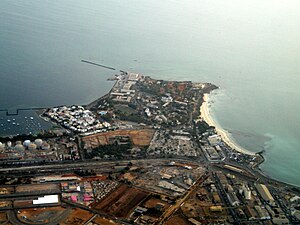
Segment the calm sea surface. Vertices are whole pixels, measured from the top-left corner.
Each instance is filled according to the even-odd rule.
[[[244,147],[254,151],[266,150],[266,161],[262,166],[263,171],[274,178],[294,184],[300,185],[300,85],[300,0],[192,0],[188,1],[166,0],[150,0],[146,1],[134,0],[104,0],[84,0],[37,1],[33,0],[0,0],[0,108],[13,108],[40,106],[50,106],[66,104],[84,104],[104,94],[110,89],[112,84],[105,80],[115,72],[79,62],[85,59],[121,69],[135,71],[158,78],[181,80],[206,81],[218,84],[222,88],[212,94],[211,112],[220,125],[231,132],[236,141]]]

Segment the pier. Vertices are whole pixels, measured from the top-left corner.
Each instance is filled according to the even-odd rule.
[[[81,62],[93,65],[101,67],[112,70],[117,70],[115,68],[103,65],[89,61],[85,60],[82,59]]]
[[[43,110],[46,108],[38,107],[33,107],[29,108],[24,108],[16,109],[13,113],[12,110],[6,109],[0,109],[0,112],[6,112],[6,116],[15,116],[19,115],[19,111],[34,111],[39,110]]]

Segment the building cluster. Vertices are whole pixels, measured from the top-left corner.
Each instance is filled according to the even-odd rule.
[[[171,196],[175,197],[177,196],[181,196],[194,184],[197,179],[205,173],[205,169],[202,167],[193,167],[189,165],[176,163],[175,162],[171,162],[164,166],[158,166],[154,168],[148,169],[148,171],[142,174],[137,174],[137,178],[136,178],[131,182],[136,186],[152,190],[157,193],[165,194]],[[136,175],[133,172],[132,176]]]
[[[137,86],[138,92],[136,98],[134,102],[140,112],[144,114],[146,120],[151,122],[153,124],[160,125],[164,125],[177,126],[185,124],[189,124],[191,116],[191,107],[198,105],[198,100],[200,96],[200,92],[201,88],[197,88],[190,82],[171,82],[156,80],[146,77],[143,82],[139,82]]]
[[[197,163],[184,160],[164,161],[158,159],[151,162],[142,161],[137,164],[133,163],[121,162],[114,164],[109,171],[109,175],[86,177],[80,177],[73,174],[43,176],[32,179],[33,184],[1,187],[0,192],[1,197],[0,206],[1,211],[16,209],[24,212],[28,208],[45,209],[49,211],[51,207],[68,207],[86,209],[101,214],[105,214],[114,220],[120,219],[131,224],[153,224],[163,221],[167,224],[176,224],[180,221],[185,224],[256,224],[260,225],[297,224],[299,215],[300,197],[291,192],[286,192],[284,187],[276,188],[271,184],[259,182],[254,182],[237,171],[233,171],[229,173],[225,170],[216,168],[212,171]],[[16,196],[26,196],[28,197],[14,200]],[[69,221],[65,224],[82,224],[77,222],[73,223]],[[163,217],[172,210],[171,214],[165,218]],[[122,181],[126,174],[126,183]],[[24,213],[21,215],[30,215]]]
[[[62,197],[63,198],[74,203],[85,205],[89,205],[90,204],[94,201],[93,190],[91,183],[87,181],[83,182],[65,182],[61,183]]]
[[[254,184],[237,178],[233,175],[229,174],[225,175],[224,173],[219,171],[215,173],[216,187],[227,205],[233,209],[230,212],[231,216],[237,221],[252,221],[261,224],[262,221],[264,225],[265,224],[289,224],[289,220],[283,210],[275,199],[268,187],[266,185],[258,183]]]
[[[191,138],[191,134],[187,132],[185,132],[178,130],[158,129],[155,133],[147,150],[147,154],[150,156],[181,156],[196,157],[198,156],[198,152],[199,150],[197,146]]]
[[[88,110],[81,106],[74,106],[76,105],[69,107],[65,106],[57,107],[49,109],[45,112],[46,117],[47,116],[64,127],[78,133],[92,134],[100,132],[107,131],[111,126],[108,122],[104,121],[102,122],[96,118],[96,114],[95,116],[90,110]]]
[[[134,73],[130,73],[124,72],[124,73],[118,76],[117,77],[117,81],[112,90],[110,94],[112,98],[113,101],[123,103],[130,103],[133,98],[135,94],[135,91],[133,87],[142,77],[141,75]]]
[[[216,162],[218,161],[222,161],[226,158],[222,148],[223,145],[221,137],[217,134],[214,134],[204,133],[201,139],[201,147],[203,151],[206,158],[210,161]]]
[[[48,139],[48,143],[52,146],[52,149],[57,155],[58,160],[78,160],[81,158],[79,152],[79,148],[75,138],[69,137],[57,137],[59,138],[54,138]]]
[[[121,120],[130,121],[141,123],[150,124],[154,126],[182,126],[191,124],[192,118],[199,109],[199,107],[202,91],[206,88],[215,88],[208,84],[194,84],[188,81],[179,82],[156,80],[136,74],[125,72],[117,77],[117,81],[109,94],[109,98],[116,107],[116,114],[119,112]],[[118,107],[121,103],[122,107]]]
[[[293,194],[291,195],[286,195],[284,199],[285,199],[286,203],[286,204],[290,210],[291,215],[294,217],[295,221],[296,221],[300,223],[300,196]]]

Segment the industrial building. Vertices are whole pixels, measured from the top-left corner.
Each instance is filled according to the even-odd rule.
[[[261,196],[265,201],[271,205],[275,205],[275,201],[269,190],[266,185],[262,184],[256,184],[255,186],[257,190]]]

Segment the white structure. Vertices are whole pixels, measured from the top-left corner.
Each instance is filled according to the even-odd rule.
[[[31,142],[30,140],[25,140],[23,143],[24,146],[27,147],[28,147]]]
[[[37,200],[33,200],[33,204],[35,205],[42,204],[50,204],[57,203],[59,202],[59,198],[58,195],[47,195],[43,197],[38,197],[38,199]]]
[[[12,146],[12,143],[9,141],[8,140],[7,145],[9,148]]]
[[[43,143],[43,140],[41,139],[37,139],[36,138],[35,143],[37,146],[37,147],[41,147]]]

